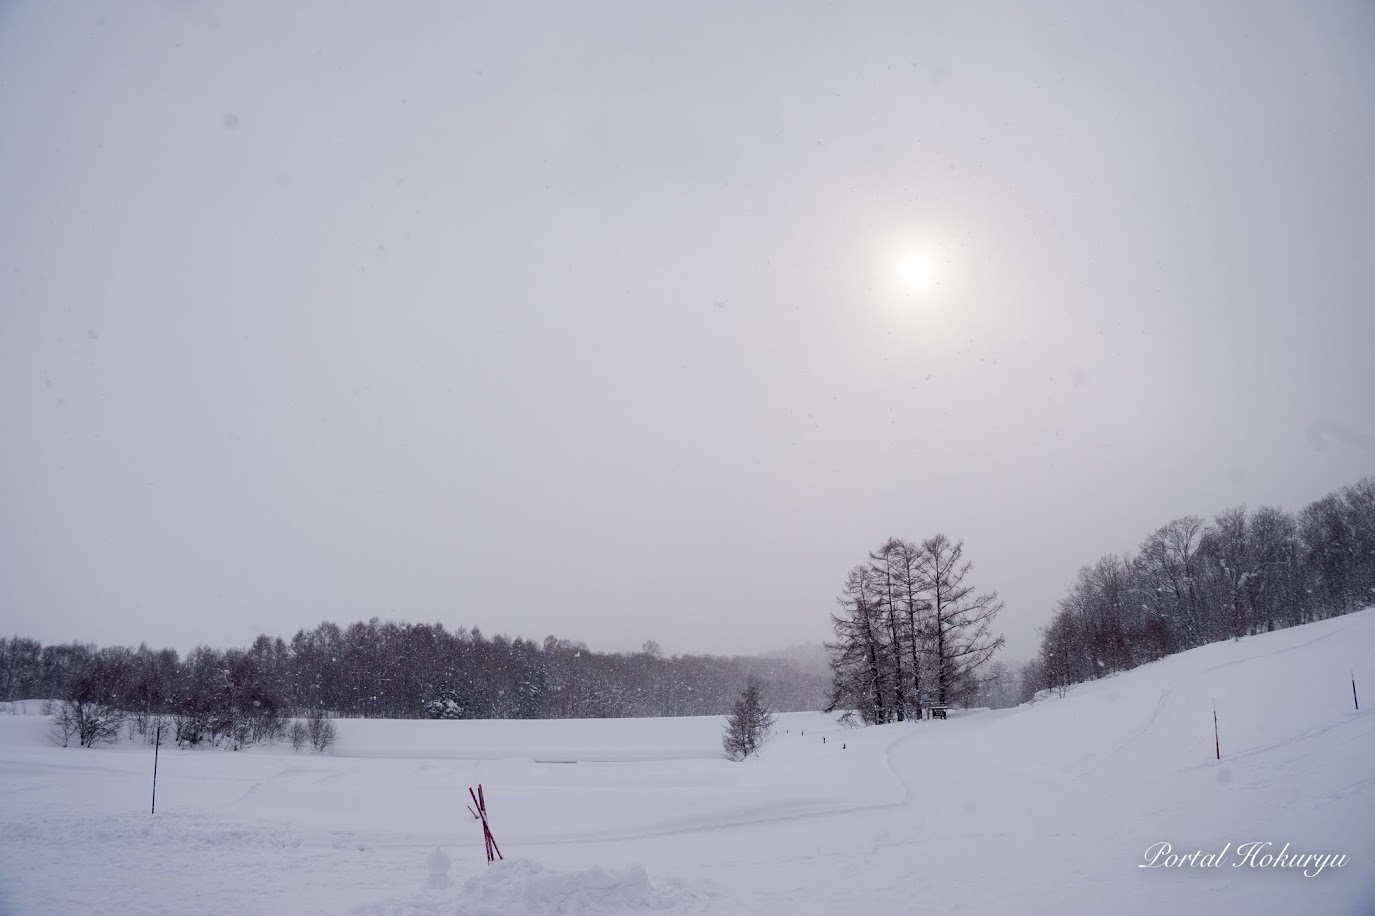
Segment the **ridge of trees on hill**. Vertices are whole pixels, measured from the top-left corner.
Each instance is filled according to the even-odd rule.
[[[449,631],[442,625],[373,620],[343,628],[329,621],[287,640],[261,635],[247,648],[217,649],[201,645],[182,658],[172,649],[105,647],[82,643],[44,646],[27,637],[0,638],[0,699],[52,698],[74,707],[69,713],[106,722],[109,713],[141,735],[161,716],[170,720],[180,745],[219,744],[233,748],[284,736],[288,716],[427,718],[581,718],[725,715],[751,675],[758,678],[781,711],[816,709],[823,703],[828,680],[785,661],[764,658],[685,655],[666,657],[652,641],[637,653],[596,653],[583,644],[549,636],[542,644],[520,638],[486,637],[478,629]]]
[[[1070,685],[1102,677],[1208,643],[1307,623],[1353,612],[1375,604],[1375,477],[1368,477],[1317,500],[1295,515],[1269,505],[1253,511],[1237,506],[1206,521],[1193,515],[1173,520],[1147,536],[1135,556],[1104,555],[1092,566],[1083,567],[1043,633],[1038,655],[1022,672],[1023,700],[1046,688],[1063,692]]]

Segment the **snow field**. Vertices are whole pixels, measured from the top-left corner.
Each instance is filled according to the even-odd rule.
[[[969,713],[949,720],[847,730],[820,713],[787,714],[760,758],[734,764],[720,758],[721,718],[468,722],[338,720],[339,743],[324,757],[292,752],[288,744],[240,751],[162,749],[157,813],[148,816],[152,748],[130,743],[95,750],[54,747],[33,703],[0,717],[0,913],[265,913],[472,914],[661,912],[831,914],[869,911],[954,913],[1063,912],[1373,913],[1375,903],[1375,716],[1351,708],[1350,671],[1375,701],[1375,609],[1304,627],[1208,646],[1014,710]],[[1139,868],[1150,845],[1168,841],[1177,852],[1212,851],[1256,840],[1300,852],[1345,853],[1349,862],[1310,879],[1291,869],[1236,866],[1234,853],[1219,867]],[[484,784],[493,831],[508,862],[486,865],[479,823],[467,812],[467,787]],[[1213,759],[1212,701],[1217,700],[1223,760]],[[451,861],[438,882],[429,862],[437,847]]]

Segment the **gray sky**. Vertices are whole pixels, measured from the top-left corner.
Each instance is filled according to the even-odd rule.
[[[0,629],[45,640],[192,646],[380,615],[540,638],[552,633],[616,651],[656,638],[667,653],[756,651],[823,637],[846,570],[889,536],[964,538],[978,587],[1002,592],[1009,654],[1024,658],[1079,567],[1180,515],[1270,503],[1292,509],[1375,470],[1375,11],[1372,3],[516,4],[28,3],[0,5]]]

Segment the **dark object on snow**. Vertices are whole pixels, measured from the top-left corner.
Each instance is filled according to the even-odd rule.
[[[153,772],[152,787],[152,796],[150,808],[150,814],[155,814],[156,794],[156,786],[158,763],[158,755],[160,748],[160,741],[162,725],[159,720],[155,736],[155,760]]]
[[[475,817],[481,820],[486,848],[486,856],[489,864],[498,859],[504,859],[490,830],[488,822],[484,794],[480,783],[475,794],[472,788],[469,789],[476,811],[470,806],[469,810],[473,812]]]
[[[931,708],[931,718],[934,719],[938,718],[942,720],[947,719],[947,706],[935,706]]]
[[[757,756],[759,749],[769,738],[773,732],[775,717],[765,705],[761,684],[757,677],[750,675],[744,690],[736,701],[726,723],[722,741],[725,756],[730,760],[742,761],[752,754]]]

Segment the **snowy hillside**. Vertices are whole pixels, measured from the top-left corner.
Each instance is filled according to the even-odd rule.
[[[293,753],[287,744],[241,752],[162,749],[156,816],[148,813],[152,749],[138,743],[91,750],[53,747],[35,702],[0,717],[0,913],[600,913],[641,910],[750,914],[935,913],[1373,913],[1375,902],[1375,621],[1374,609],[1316,624],[1202,648],[1014,710],[975,713],[935,722],[846,730],[821,713],[784,715],[762,758],[735,765],[720,758],[720,719],[457,722],[341,720],[338,746],[324,757]],[[487,866],[479,827],[467,810],[466,788],[484,784],[495,836],[508,862]],[[1263,862],[1289,844],[1289,853],[1346,855],[1314,876]],[[1163,842],[1176,853],[1223,854],[1171,868],[1143,868],[1148,850]],[[1222,761],[1214,759],[1213,700],[1220,725]],[[1352,670],[1368,710],[1352,709]],[[1247,860],[1242,843],[1274,843]]]

